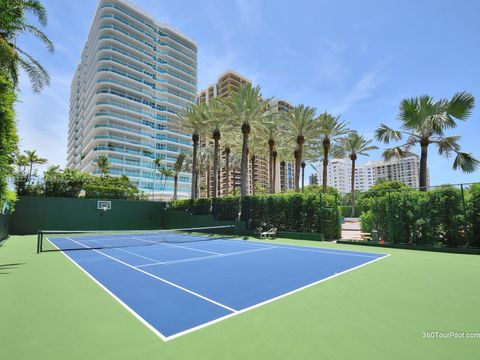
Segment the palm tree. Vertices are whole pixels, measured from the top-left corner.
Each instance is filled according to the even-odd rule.
[[[19,35],[26,33],[34,36],[44,43],[47,48],[50,52],[54,52],[54,46],[47,36],[37,27],[27,21],[27,14],[35,15],[41,26],[47,26],[47,15],[45,9],[39,0],[2,0],[0,8],[0,68],[6,70],[15,86],[18,84],[19,66],[23,68],[30,79],[34,92],[39,92],[47,85],[49,85],[50,79],[47,72],[41,64],[25,51],[17,47],[16,41]]]
[[[223,147],[223,153],[225,156],[225,168],[224,166],[225,174],[225,193],[227,196],[230,192],[230,181],[232,174],[234,177],[235,171],[232,172],[231,158],[234,153],[239,153],[241,150],[241,143],[237,134],[232,131],[222,133],[221,144],[222,149]]]
[[[290,137],[286,136],[282,136],[279,140],[276,145],[277,157],[280,162],[280,178],[281,176],[280,184],[280,188],[281,192],[285,192],[287,189],[287,183],[288,181],[286,169],[287,163],[291,162],[295,159],[294,154],[292,150],[295,146],[295,140]]]
[[[258,86],[254,87],[250,84],[245,84],[239,88],[237,92],[232,92],[229,97],[223,100],[226,107],[226,117],[230,118],[232,123],[241,128],[242,136],[241,183],[241,196],[248,196],[248,160],[249,138],[253,124],[257,124],[260,120],[268,114],[269,110],[268,105],[268,100],[261,99],[261,88]]]
[[[257,129],[257,133],[267,142],[269,151],[269,192],[274,194],[275,190],[275,184],[276,160],[278,153],[275,149],[276,140],[285,135],[284,122],[282,117],[277,113],[273,113],[264,118],[260,123]]]
[[[430,144],[436,145],[440,155],[447,157],[453,152],[457,154],[453,164],[453,170],[460,168],[463,172],[470,173],[477,169],[480,163],[471,153],[462,152],[458,142],[461,136],[445,136],[444,131],[457,126],[456,120],[467,120],[471,114],[475,103],[474,96],[466,92],[458,92],[450,99],[443,99],[436,101],[431,97],[426,95],[403,100],[400,105],[399,119],[402,130],[395,130],[382,123],[376,131],[375,138],[387,144],[393,141],[398,141],[407,136],[405,144],[384,150],[383,156],[386,160],[396,157],[403,157],[409,155],[412,147],[419,144],[421,149],[420,164],[420,178],[419,184],[420,190],[425,191],[427,184],[427,166],[428,148]]]
[[[172,177],[174,174],[173,170],[169,167],[163,166],[160,171],[161,175],[163,176],[164,182],[163,191],[167,190],[166,189],[166,183],[169,177]]]
[[[155,184],[157,171],[159,170],[162,164],[162,160],[160,156],[158,156],[154,159],[153,164],[154,162],[154,168],[153,185],[152,196],[152,200],[155,200]]]
[[[306,140],[314,139],[319,135],[319,124],[318,120],[315,116],[316,109],[314,108],[302,105],[298,105],[291,112],[287,113],[286,129],[290,136],[295,139],[296,147],[294,152],[295,160],[295,191],[299,192],[299,182],[301,162],[302,158],[303,146]]]
[[[229,160],[233,177],[232,188],[232,195],[237,195],[236,192],[237,183],[236,181],[236,177],[235,175],[240,171],[241,165],[241,153],[239,152],[232,152],[230,155]],[[227,196],[229,193],[227,188],[227,190]]]
[[[183,169],[183,167],[186,156],[184,153],[180,153],[177,157],[176,161],[173,165],[174,187],[174,191],[173,200],[177,199],[178,179],[179,174]]]
[[[356,131],[352,131],[349,135],[343,138],[339,139],[338,146],[351,161],[352,166],[351,173],[351,201],[352,211],[351,216],[353,217],[355,214],[355,166],[358,155],[368,156],[368,152],[379,148],[371,145],[372,140],[366,140],[363,136],[359,135]]]
[[[214,155],[214,150],[212,146],[207,145],[202,147],[201,146],[199,160],[199,169],[202,173],[205,172],[206,188],[206,195],[208,199],[211,195],[210,191],[211,179],[211,175],[210,171],[212,166]]]
[[[193,151],[192,152],[192,165],[191,169],[192,175],[191,194],[191,198],[195,199],[199,197],[199,184],[198,180],[199,176],[197,154],[198,156],[198,148],[200,137],[204,135],[206,122],[205,117],[205,111],[204,113],[205,106],[200,104],[201,105],[194,105],[181,111],[177,116],[178,122],[172,125],[172,127],[184,132],[192,134]]]
[[[25,159],[28,164],[29,170],[28,176],[29,182],[31,181],[32,177],[33,169],[34,165],[41,165],[47,163],[47,159],[41,158],[37,155],[36,150],[28,151],[30,150],[25,150]]]
[[[96,167],[97,167],[100,172],[102,178],[108,175],[110,167],[110,164],[108,160],[108,157],[104,155],[99,155],[101,156],[98,156],[95,162]]]
[[[214,143],[213,171],[212,192],[212,197],[216,198],[219,192],[219,186],[218,182],[219,176],[219,157],[220,151],[219,144],[221,136],[221,132],[225,130],[229,127],[228,121],[228,117],[225,116],[225,111],[223,103],[216,99],[212,99],[206,106],[205,111],[205,116],[208,128]]]
[[[348,123],[341,121],[339,116],[334,116],[326,112],[319,116],[320,126],[320,139],[322,143],[323,150],[322,171],[323,169],[322,180],[322,191],[325,192],[327,191],[328,178],[328,166],[330,151],[334,143],[341,137],[347,134],[350,131],[347,127]]]

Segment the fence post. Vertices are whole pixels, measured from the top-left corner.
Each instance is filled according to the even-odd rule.
[[[469,241],[469,233],[467,217],[466,206],[465,202],[464,189],[463,184],[460,184],[462,200],[462,206],[464,218],[463,223],[464,223],[466,246],[468,247],[470,246]]]
[[[335,197],[335,211],[336,217],[335,221],[336,227],[337,232],[340,232],[336,235],[338,235],[340,239],[341,237],[341,226],[339,223],[340,216],[338,208],[338,195],[336,192]]]
[[[320,195],[320,235],[321,233],[323,237],[324,235],[324,219],[323,215],[324,213],[323,200],[323,196],[321,192]]]
[[[391,191],[388,191],[387,194],[388,194],[387,209],[387,216],[388,226],[390,237],[390,241],[393,245],[395,238],[393,233],[393,229],[392,224],[393,224],[392,219],[392,208],[391,195]]]

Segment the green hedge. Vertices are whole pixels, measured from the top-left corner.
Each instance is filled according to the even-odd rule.
[[[387,192],[368,200],[368,210],[361,215],[362,231],[367,232],[376,231],[380,240],[391,243],[398,244],[406,243],[413,244],[426,244],[452,247],[469,246],[479,247],[480,221],[480,186],[473,186],[470,190],[462,192],[459,188],[451,186],[442,186],[437,189],[426,192],[412,190]]]
[[[349,205],[344,205],[340,207],[342,217],[356,217],[360,217],[361,213],[365,210],[363,206],[356,206],[354,215],[352,216],[352,207]]]
[[[228,197],[212,199],[185,200],[175,201],[170,204],[170,208],[174,210],[183,210],[195,215],[201,215],[212,214],[216,220],[238,220],[239,215],[241,220],[246,222],[249,231],[259,227],[266,228],[277,227],[279,231],[310,233],[323,233],[325,239],[336,239],[340,237],[339,209],[337,205],[336,195],[308,194],[282,194],[267,196],[248,196],[241,199],[237,197]]]

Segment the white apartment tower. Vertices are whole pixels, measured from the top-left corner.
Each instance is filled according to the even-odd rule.
[[[71,85],[68,143],[67,167],[94,174],[99,173],[94,164],[99,155],[107,156],[111,165],[110,175],[126,175],[141,190],[150,195],[154,190],[156,199],[171,199],[173,192],[173,178],[162,178],[158,173],[154,173],[154,159],[159,157],[166,168],[171,168],[179,153],[192,151],[190,135],[177,132],[171,128],[177,112],[196,101],[197,83],[197,46],[192,40],[169,27],[159,23],[144,12],[122,0],[100,0],[93,22]],[[190,175],[182,172],[179,177],[178,196],[184,198],[190,195]]]
[[[420,161],[417,155],[413,154],[404,158],[395,158],[388,161],[380,160],[371,161],[361,164],[356,164],[355,175],[355,189],[361,191],[366,191],[376,184],[378,180],[382,179],[390,181],[394,180],[402,182],[408,186],[419,189],[419,177]],[[333,159],[329,161],[328,170],[328,185],[336,188],[342,193],[349,193],[351,190],[351,172],[352,168],[350,159]],[[323,175],[323,168],[321,164],[317,167],[318,179],[320,185],[322,183]],[[427,185],[428,183],[428,174],[427,176]]]

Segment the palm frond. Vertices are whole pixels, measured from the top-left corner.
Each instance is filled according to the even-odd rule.
[[[42,26],[46,26],[48,20],[46,11],[44,7],[40,1],[36,0],[22,0],[23,10],[32,14],[36,16],[39,22]]]
[[[39,93],[46,85],[47,87],[50,83],[50,77],[48,73],[38,61],[22,50],[16,47],[16,51],[21,54],[26,58],[18,57],[18,61],[20,65],[24,69],[28,76],[32,84],[33,91]]]
[[[468,173],[472,173],[474,172],[478,169],[480,165],[480,161],[475,158],[474,158],[473,154],[461,152],[458,152],[454,162],[453,165],[453,169],[456,170],[460,168],[463,172]]]
[[[41,30],[34,26],[33,25],[25,24],[24,26],[25,30],[26,30],[42,41],[46,46],[49,52],[53,53],[54,51],[54,46],[52,42],[47,36],[46,34],[41,31]]]
[[[459,138],[460,140],[460,136],[450,136],[448,137],[444,137],[438,140],[432,141],[437,145],[438,149],[438,153],[439,155],[448,157],[451,153],[452,152],[459,152],[460,150],[460,146],[458,143]]]
[[[405,157],[411,154],[411,153],[407,151],[403,148],[400,146],[389,148],[383,151],[383,157],[386,161],[390,160],[394,158],[400,158]]]
[[[376,129],[375,133],[375,137],[377,140],[387,144],[391,142],[392,141],[397,141],[402,139],[402,132],[398,130],[395,130],[391,128],[384,124],[382,124]]]
[[[451,100],[450,99],[445,107],[445,112],[449,115],[457,119],[462,120],[466,120],[471,114],[475,105],[475,99],[473,95],[467,92],[463,91],[455,94],[454,95]]]

